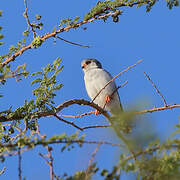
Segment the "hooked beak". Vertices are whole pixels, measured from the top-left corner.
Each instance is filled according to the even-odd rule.
[[[82,67],[83,70],[87,65],[88,64],[83,64]]]

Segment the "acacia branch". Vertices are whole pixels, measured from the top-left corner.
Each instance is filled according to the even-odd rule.
[[[56,32],[48,33],[46,34],[41,37],[40,36],[40,41],[43,42],[48,39],[52,37],[54,37],[58,34],[66,31],[70,31],[69,30],[74,28],[75,27],[77,28],[83,25],[94,21],[98,19],[103,19],[112,15],[116,13],[115,12],[113,13],[114,12],[110,12],[104,15],[92,18],[91,19],[82,21],[74,25],[70,25],[59,29],[60,30],[54,31]],[[28,45],[23,47],[18,51],[11,56],[6,59],[5,61],[0,64],[1,67],[3,67],[12,61],[14,61],[17,57],[21,55],[26,51],[29,49],[32,49],[32,42]]]
[[[75,104],[80,105],[86,105],[96,109],[105,117],[109,120],[111,119],[110,115],[100,107],[97,105],[93,103],[83,99],[73,99],[64,102],[56,107],[56,113],[52,112],[54,111],[44,112],[40,112],[35,114],[37,115],[31,114],[32,118],[38,118],[50,116],[54,116],[57,113],[70,106]],[[143,110],[135,112],[136,114],[140,114],[151,113],[153,112],[165,110],[179,108],[180,106],[180,104],[173,104],[175,105],[171,105],[159,107],[155,107],[151,109]],[[20,114],[20,115],[15,114],[14,116],[8,118],[7,116],[0,116],[0,121],[1,123],[4,122],[16,120],[20,120],[24,118],[25,116],[24,114]],[[57,116],[59,117],[58,114]]]
[[[93,144],[108,145],[112,146],[123,147],[124,149],[124,145],[122,144],[117,144],[106,141],[96,141],[80,140],[66,140],[56,139],[58,140],[42,141],[43,140],[38,141],[24,142],[24,144],[23,145],[28,147],[28,149],[35,147],[33,146],[43,145],[41,146],[46,146],[52,144],[65,144],[69,143],[76,144]],[[0,147],[3,148],[12,148],[12,149],[17,147],[18,146],[18,142],[14,142],[16,143],[10,143],[6,144],[0,143]],[[1,156],[2,154],[2,153],[0,154]]]
[[[67,31],[71,30],[69,29],[77,28],[83,25],[94,21],[100,19],[105,19],[110,16],[116,15],[117,12],[107,12],[108,10],[112,10],[121,7],[126,7],[124,6],[132,7],[141,4],[147,4],[151,1],[147,0],[138,0],[137,2],[127,3],[123,3],[123,2],[119,4],[112,9],[113,8],[108,8],[108,7],[104,9],[96,14],[95,13],[95,17],[93,17],[87,20],[84,20],[78,23],[61,28],[54,32],[50,33],[48,33],[40,37],[40,40],[43,42],[48,39],[52,37],[54,37],[58,34]],[[3,67],[12,61],[14,61],[17,57],[21,55],[26,51],[29,49],[32,49],[32,42],[28,45],[23,47],[11,56],[5,59],[0,65],[2,67]],[[26,11],[26,8],[25,9]],[[103,14],[104,13],[106,14]],[[104,15],[101,15],[102,14]]]

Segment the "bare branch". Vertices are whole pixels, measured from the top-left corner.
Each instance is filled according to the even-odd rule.
[[[111,127],[111,125],[93,125],[95,126],[91,126],[83,127],[82,130],[94,128],[100,128],[101,127],[102,128]]]
[[[18,174],[19,180],[23,179],[22,178],[22,171],[21,164],[22,158],[20,148],[18,150]]]
[[[69,118],[80,118],[84,116],[93,114],[96,112],[93,111],[89,111],[91,112],[86,112],[82,114],[76,115],[61,115],[63,114],[57,115],[57,116]]]
[[[84,130],[72,122],[67,121],[59,117],[58,115],[54,114],[54,118],[55,117],[59,120],[66,123],[67,124],[69,124],[78,129],[82,131]]]
[[[3,167],[2,171],[1,169],[0,171],[0,175],[1,175],[5,172],[6,168],[7,167]]]
[[[105,88],[113,81],[118,77],[129,70],[130,69],[134,67],[139,63],[143,61],[141,60],[137,61],[134,65],[129,66],[129,67],[122,71],[117,75],[110,80],[103,88],[99,91],[91,102],[95,102],[94,101]]]
[[[144,71],[144,73],[147,78],[151,83],[155,89],[158,94],[159,94],[162,99],[164,103],[164,106],[168,107],[166,106],[168,106],[166,101],[164,97],[161,92],[160,92],[155,84],[154,84],[149,75],[147,75]]]
[[[180,106],[180,104],[173,104],[175,105],[171,105],[160,107],[155,108],[157,107],[155,107],[151,109],[139,111],[135,113],[139,114],[152,113],[153,112],[165,110],[170,109],[179,108]]]
[[[36,33],[31,23],[30,22],[29,17],[27,11],[28,11],[27,4],[27,0],[24,0],[25,10],[24,15],[26,19],[28,26],[32,29],[30,30],[34,33],[33,34],[34,39],[36,37]]]
[[[89,162],[89,164],[85,174],[85,180],[89,180],[91,176],[91,169],[94,167],[92,165],[95,158],[95,156],[97,153],[100,147],[100,144],[98,144],[96,148],[93,153],[92,152],[91,158]]]
[[[70,41],[66,40],[58,36],[55,36],[55,38],[57,38],[65,42],[75,45],[82,47],[86,47],[89,48],[91,47],[87,45],[83,45]]]

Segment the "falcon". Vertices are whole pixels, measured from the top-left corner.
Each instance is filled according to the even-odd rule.
[[[85,59],[81,62],[81,66],[84,73],[84,79],[86,90],[88,95],[91,99],[96,104],[105,110],[110,112],[112,116],[116,115],[117,114],[123,110],[122,107],[120,100],[119,93],[118,95],[117,87],[114,81],[108,84],[109,81],[113,79],[113,78],[110,73],[103,69],[101,64],[98,60],[94,59]],[[99,114],[99,113],[96,109],[95,114],[95,115]]]

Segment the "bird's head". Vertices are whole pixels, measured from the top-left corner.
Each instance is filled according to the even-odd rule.
[[[97,60],[96,59],[92,59],[88,58],[90,59],[84,59],[81,63],[82,70],[85,72],[91,69],[98,68],[102,68],[102,67],[101,63]]]

